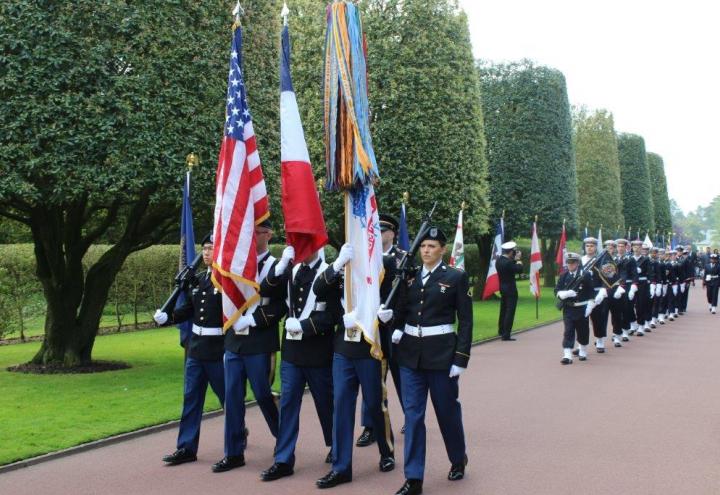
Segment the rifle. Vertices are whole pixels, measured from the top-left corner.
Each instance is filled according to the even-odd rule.
[[[413,269],[411,267],[411,261],[414,260],[423,238],[428,230],[431,219],[437,205],[435,201],[430,211],[426,214],[409,250],[405,253],[401,259],[393,281],[391,290],[383,304],[385,308],[388,308],[395,296],[398,288],[400,284]]]
[[[604,249],[588,262],[588,263],[580,269],[580,275],[564,290],[576,290],[582,281],[585,273],[591,271],[595,266],[601,262],[603,258],[607,255],[607,251]],[[559,310],[563,309],[566,301],[558,299],[555,304],[557,309]]]
[[[165,313],[170,314],[174,308],[177,301],[181,293],[189,288],[192,281],[194,279],[195,273],[202,261],[202,252],[197,254],[190,264],[186,265],[183,269],[179,271],[174,280],[175,286],[171,294],[160,309],[160,311]],[[211,233],[208,233],[201,242],[201,246],[205,244],[211,237]]]

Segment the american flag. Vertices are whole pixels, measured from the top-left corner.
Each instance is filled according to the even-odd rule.
[[[213,282],[218,290],[222,291],[224,326],[225,331],[250,306],[258,299],[256,239],[254,233],[255,226],[269,216],[268,199],[250,113],[242,70],[242,29],[238,26],[234,31],[231,49],[224,132],[219,158],[216,181],[216,200],[214,218]]]

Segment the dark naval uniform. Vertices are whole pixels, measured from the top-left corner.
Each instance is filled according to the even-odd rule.
[[[680,264],[681,264],[680,297],[680,314],[684,314],[687,310],[689,296],[690,286],[694,278],[694,269],[691,258],[689,254],[685,254]]]
[[[704,284],[706,288],[706,293],[711,312],[715,313],[718,301],[718,293],[720,286],[720,266],[718,263],[718,258],[714,255],[711,259],[711,262],[705,265],[705,271]]]
[[[178,450],[185,449],[193,454],[197,454],[202,415],[208,383],[224,407],[225,393],[223,362],[224,346],[222,304],[222,297],[220,292],[216,290],[211,281],[210,272],[206,271],[197,277],[189,300],[183,305],[175,309],[172,316],[172,322],[179,323],[192,319],[192,332],[188,344],[188,353],[185,365],[183,408],[180,424],[177,445]]]
[[[635,299],[635,308],[637,319],[638,331],[638,335],[643,336],[643,326],[649,328],[649,323],[651,319],[650,277],[652,276],[650,268],[650,260],[648,256],[641,255],[637,257],[633,256],[637,266],[638,284],[638,290]]]
[[[601,345],[597,345],[597,349],[600,353],[604,346],[604,340],[607,335],[608,317],[612,318],[614,341],[617,347],[622,333],[622,322],[623,306],[622,297],[624,293],[624,282],[614,259],[607,254],[599,264],[593,267],[592,273],[596,295],[600,289],[605,289],[607,296],[591,313],[594,334],[597,339],[601,339]],[[623,289],[621,297],[615,298],[619,288]]]
[[[559,291],[569,290],[574,284],[578,285],[573,289],[577,294],[577,296],[563,300],[563,312],[564,332],[562,344],[564,350],[572,348],[576,339],[580,345],[588,345],[589,341],[589,323],[588,319],[585,315],[586,308],[590,301],[594,299],[595,295],[593,279],[590,272],[581,270],[579,267],[574,272],[566,271],[559,277],[555,290],[556,295]],[[578,283],[577,279],[582,279]]]
[[[320,258],[308,265],[302,263],[278,276],[271,269],[261,286],[264,290],[278,286],[288,298],[290,315],[300,320],[302,334],[299,340],[288,339],[288,332],[283,332],[280,375],[281,381],[280,418],[275,457],[275,462],[293,466],[295,462],[295,449],[298,437],[300,409],[305,388],[308,385],[315,404],[326,446],[332,446],[332,377],[331,372],[333,337],[335,325],[343,310],[332,306],[332,301],[325,301],[322,297],[311,295],[314,280],[327,266]]]
[[[623,317],[622,326],[624,331],[623,336],[624,341],[628,341],[627,334],[637,325],[634,305],[634,301],[630,299],[630,292],[633,286],[637,288],[638,278],[636,261],[631,254],[627,253],[625,255],[617,257],[616,262],[622,280],[624,280],[624,287],[626,292],[621,299],[623,303]],[[637,296],[636,293],[633,298]]]
[[[462,471],[467,460],[460,402],[458,376],[448,377],[452,365],[466,369],[469,360],[472,337],[473,318],[468,276],[466,272],[450,267],[442,261],[428,273],[423,266],[414,279],[409,282],[404,309],[399,311],[399,319],[405,322],[404,333],[398,345],[398,360],[400,367],[406,429],[404,451],[405,475],[408,480],[423,480],[426,454],[426,431],[424,422],[428,390],[434,407],[449,459],[453,467],[462,465]],[[457,333],[453,328],[457,317]]]
[[[394,469],[394,441],[383,388],[383,362],[371,356],[371,346],[364,340],[361,330],[357,328],[345,330],[341,312],[336,321],[332,370],[333,392],[334,401],[332,447],[333,456],[332,471],[341,475],[352,477],[352,451],[354,444],[353,434],[355,423],[355,415],[358,392],[362,388],[363,399],[377,442],[381,458],[381,470],[388,471]],[[344,284],[343,270],[337,273],[331,264],[315,281],[313,289],[318,298],[324,299],[335,308],[342,308]],[[345,338],[351,334],[360,340],[356,342]]]
[[[241,456],[246,448],[245,427],[245,402],[247,383],[249,381],[256,400],[272,435],[277,438],[278,431],[279,413],[271,391],[271,387],[275,373],[275,357],[279,347],[279,321],[285,316],[287,309],[283,289],[277,286],[271,287],[266,284],[260,291],[260,300],[252,315],[256,324],[238,334],[231,328],[227,330],[225,338],[225,394],[226,398],[225,417],[225,456]],[[268,251],[258,258],[258,282],[261,283],[269,271],[274,271],[276,261]]]
[[[506,256],[502,255],[497,258],[496,263],[496,268],[499,278],[499,283],[501,296],[501,300],[498,324],[498,335],[506,340],[510,338],[518,299],[518,294],[515,277],[524,270],[521,262],[510,259]]]

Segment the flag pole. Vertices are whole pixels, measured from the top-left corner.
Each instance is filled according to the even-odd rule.
[[[536,292],[535,297],[536,321],[537,320],[539,319],[539,297],[537,293]],[[537,227],[538,215],[535,215],[535,226],[534,224],[535,235],[537,235]],[[532,264],[532,259],[531,262]]]

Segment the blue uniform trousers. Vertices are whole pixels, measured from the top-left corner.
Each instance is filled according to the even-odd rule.
[[[279,429],[276,446],[275,462],[294,465],[295,459],[294,452],[298,437],[299,427],[300,411],[305,385],[309,386],[320,422],[326,446],[332,446],[332,417],[333,409],[332,372],[330,367],[300,367],[283,360],[280,367],[281,381],[281,389]]]
[[[423,479],[426,453],[426,428],[424,423],[428,391],[429,391],[449,459],[452,464],[464,462],[465,452],[465,443],[459,394],[458,377],[449,378],[449,370],[431,370],[413,369],[400,366],[402,388],[405,410],[405,421],[404,472],[407,479]]]
[[[224,386],[223,361],[203,361],[188,357],[185,362],[184,394],[182,415],[181,417],[177,445],[178,449],[184,448],[196,454],[198,449],[201,422],[208,382],[222,405],[224,405],[225,391]]]
[[[392,377],[401,407],[402,409],[403,406],[399,367],[396,360],[391,356],[383,360],[384,362],[382,366],[383,371],[384,403],[384,408],[388,409],[387,392],[387,376],[389,371]],[[365,427],[373,428],[371,413],[366,401],[364,393],[363,393],[361,425]]]
[[[370,412],[371,425],[374,428],[381,457],[393,456],[393,436],[385,400],[384,387],[382,380],[382,362],[373,358],[351,359],[341,354],[335,353],[333,359],[333,383],[334,397],[332,450],[334,455],[333,472],[352,474],[352,451],[354,444],[353,436],[358,389],[362,388],[363,397]]]
[[[264,354],[241,355],[225,350],[225,364],[225,456],[237,456],[242,455],[246,447],[245,428],[245,400],[248,379],[258,404],[272,435],[276,438],[278,433],[279,413],[271,392],[271,383],[275,372],[271,368],[271,354]]]

